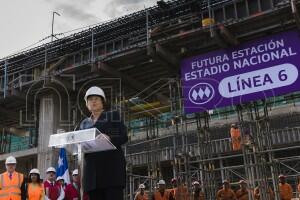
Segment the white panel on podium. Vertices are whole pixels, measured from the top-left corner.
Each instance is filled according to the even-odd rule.
[[[102,151],[113,150],[117,148],[102,134],[101,134],[97,136],[96,139],[82,143],[82,152],[87,153]]]
[[[77,144],[81,144],[81,151],[85,153],[89,153],[93,152],[102,151],[113,150],[117,148],[96,128],[92,128],[90,129],[80,130],[78,131],[68,132],[56,134],[51,135],[50,138],[49,143],[49,147],[61,147],[67,145]]]

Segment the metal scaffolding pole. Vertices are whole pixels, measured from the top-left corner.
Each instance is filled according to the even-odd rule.
[[[146,11],[146,32],[147,36],[146,37],[146,41],[147,47],[149,45],[150,41],[149,26],[149,12],[147,8]]]
[[[255,186],[253,174],[253,164],[252,166],[253,160],[252,162],[253,157],[253,153],[251,147],[251,145],[246,145],[245,142],[246,135],[245,133],[246,125],[244,119],[244,115],[243,108],[241,105],[237,105],[239,106],[236,106],[237,116],[238,114],[239,127],[241,134],[241,141],[242,145],[241,145],[243,157],[245,173],[248,183],[249,188],[254,189]],[[249,193],[249,200],[254,200],[254,198],[253,193]],[[251,134],[249,133],[248,133],[249,135]]]
[[[275,192],[275,200],[280,200],[279,195],[277,187],[278,187],[276,169],[273,159],[271,142],[270,125],[270,121],[268,113],[268,105],[266,101],[262,99],[261,104],[257,101],[252,103],[251,106],[252,115],[252,119],[255,123],[256,128],[254,140],[255,146],[255,155],[257,167],[256,172],[258,183],[262,196],[266,199],[268,199],[270,194],[268,193],[269,187],[268,178],[270,173],[272,180]],[[266,164],[268,159],[270,164],[268,165]],[[260,106],[263,110],[261,115]],[[265,151],[270,152],[265,154]]]
[[[206,184],[205,190],[206,198],[210,199],[214,199],[217,190],[216,186],[214,161],[212,160],[208,160],[212,158],[212,146],[209,128],[209,115],[206,111],[202,113],[197,113],[196,116],[196,121],[198,133],[197,135],[198,142],[199,154],[198,158],[200,162],[199,163],[199,168],[200,172],[201,182]]]
[[[91,29],[91,59],[90,59],[92,63],[93,65],[95,60],[94,53],[94,31],[95,30]]]
[[[174,134],[172,139],[173,145],[173,177],[178,177],[180,172],[180,159],[177,154],[177,139],[175,139],[179,136],[178,117],[178,113],[176,101],[176,89],[174,86],[174,80],[169,80],[169,95],[171,106],[170,106],[172,117],[172,126],[176,128],[175,129]]]
[[[4,92],[4,98],[6,98],[7,94],[7,81],[8,83],[7,77],[8,79],[7,74],[7,67],[8,63],[6,59],[5,61],[4,68],[4,88],[3,86]]]

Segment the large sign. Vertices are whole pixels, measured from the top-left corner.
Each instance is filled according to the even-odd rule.
[[[259,99],[276,96],[300,90],[300,80],[299,76],[300,64],[300,43],[299,32],[295,31],[292,31],[266,37],[234,47],[205,54],[189,58],[183,60],[181,66],[181,75],[183,86],[183,91],[185,111],[187,113],[199,112],[226,106],[234,105]]]

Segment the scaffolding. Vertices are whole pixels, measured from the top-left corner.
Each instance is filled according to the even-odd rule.
[[[287,173],[292,179],[294,184],[299,171],[299,166],[298,157],[279,156],[275,156],[276,153],[286,149],[280,146],[284,143],[291,144],[290,148],[295,149],[299,149],[300,133],[298,116],[297,112],[288,118],[295,120],[293,126],[288,129],[280,128],[276,127],[272,128],[272,125],[278,123],[279,119],[276,115],[270,117],[269,112],[273,113],[281,102],[285,102],[289,98],[289,106],[295,106],[295,102],[299,102],[299,96],[297,93],[274,99],[256,101],[230,108],[231,109],[221,109],[217,115],[231,115],[235,116],[233,122],[238,124],[241,134],[242,139],[241,150],[233,151],[232,146],[231,139],[228,138],[230,125],[227,124],[220,129],[210,125],[214,120],[213,112],[196,113],[191,116],[182,114],[180,80],[174,79],[169,79],[170,101],[170,119],[171,123],[168,124],[169,134],[166,133],[165,129],[158,126],[159,123],[154,123],[148,120],[146,125],[152,134],[147,133],[147,140],[127,145],[127,158],[130,163],[134,157],[135,162],[133,162],[129,177],[136,176],[134,166],[138,166],[143,167],[143,162],[139,162],[139,154],[147,155],[146,159],[148,174],[148,181],[151,176],[151,185],[146,184],[149,188],[149,193],[151,193],[155,187],[155,182],[164,177],[168,181],[175,176],[190,188],[191,182],[197,180],[203,183],[202,189],[205,194],[207,199],[215,199],[218,190],[221,182],[226,179],[230,180],[235,188],[240,179],[247,180],[248,186],[250,190],[254,190],[256,187],[260,187],[260,194],[263,199],[270,199],[269,187],[274,191],[276,200],[279,200],[279,194],[277,177],[279,173]],[[222,130],[227,132],[227,138],[215,139],[216,131]],[[162,165],[167,161],[170,163],[168,170],[172,171],[172,176],[164,174]],[[140,182],[135,182],[131,187],[136,189]],[[254,199],[253,193],[249,193],[249,199]],[[294,161],[291,165],[286,163]],[[227,163],[236,161],[238,163]],[[288,140],[287,137],[294,137]]]

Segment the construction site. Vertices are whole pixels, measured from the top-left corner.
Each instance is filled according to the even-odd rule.
[[[239,180],[247,180],[249,189],[268,184],[274,191],[276,200],[280,200],[278,185],[278,174],[284,174],[294,190],[294,198],[299,197],[297,190],[300,173],[300,90],[288,91],[248,101],[241,100],[226,106],[199,108],[197,112],[186,112],[181,66],[184,59],[218,50],[228,51],[245,43],[278,34],[283,34],[287,32],[300,33],[300,1],[296,0],[172,0],[170,1],[158,1],[157,5],[63,37],[59,35],[53,41],[8,57],[0,59],[0,164],[1,174],[5,169],[4,160],[12,154],[18,161],[17,170],[27,175],[31,168],[37,167],[43,173],[50,166],[56,166],[59,151],[48,147],[50,135],[61,131],[73,131],[88,114],[83,97],[87,89],[92,86],[98,86],[104,89],[110,104],[108,109],[120,111],[128,129],[129,142],[123,147],[126,157],[127,185],[124,199],[132,200],[140,184],[145,183],[147,192],[152,193],[159,179],[164,179],[167,183],[167,188],[171,188],[170,180],[176,176],[190,189],[193,181],[199,181],[207,199],[214,200],[224,180],[230,180],[232,188],[238,188]],[[241,146],[237,149],[233,149],[230,131],[233,123],[241,130]],[[77,166],[77,157],[68,153],[69,167],[74,170]],[[261,199],[268,199],[266,187],[261,189]],[[254,199],[252,194],[249,199]]]

